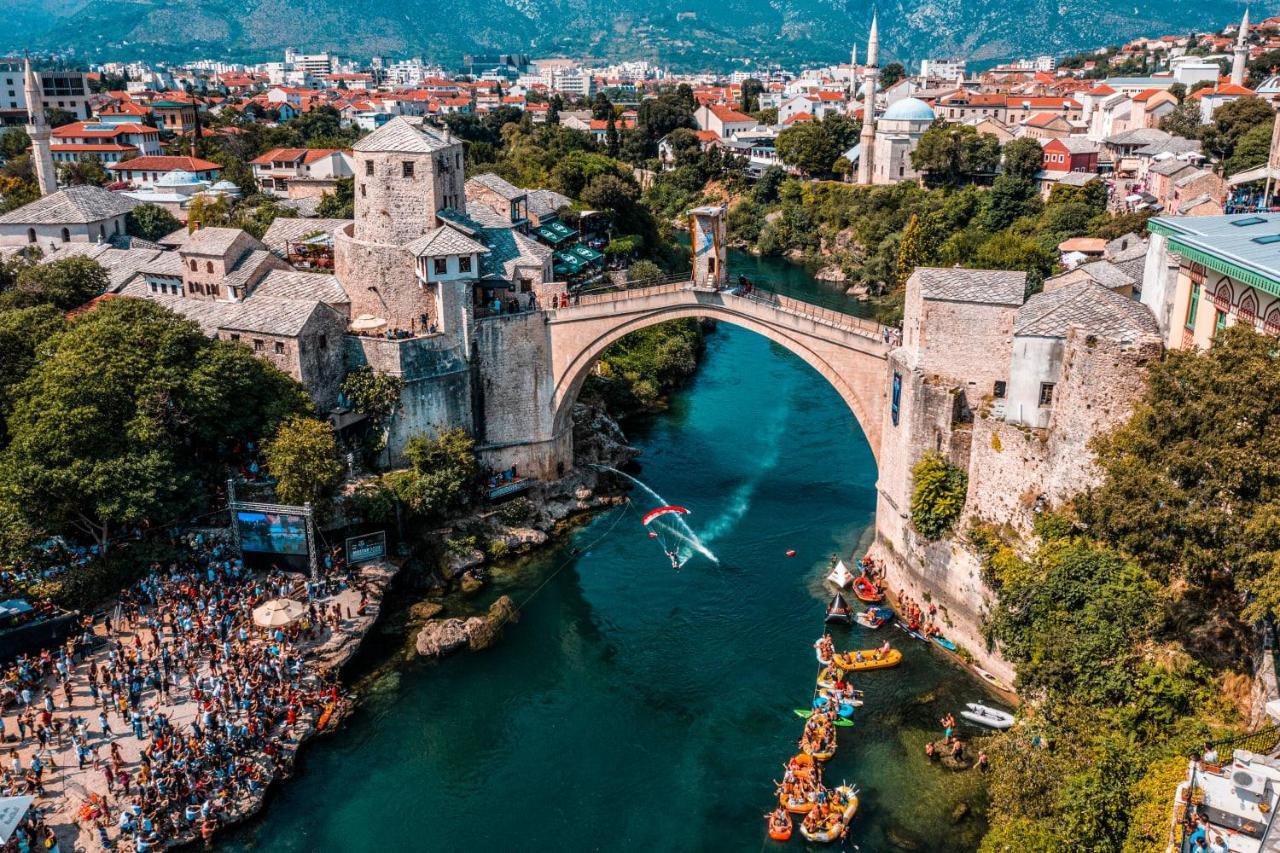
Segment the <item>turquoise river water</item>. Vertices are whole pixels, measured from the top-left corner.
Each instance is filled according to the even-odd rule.
[[[284,852],[441,850],[761,850],[805,846],[797,833],[788,846],[766,841],[762,816],[775,803],[773,782],[795,746],[817,671],[811,644],[821,632],[827,555],[865,546],[874,510],[875,461],[852,415],[822,378],[792,354],[749,332],[722,324],[708,338],[704,367],[666,413],[631,431],[643,452],[638,476],[664,497],[693,511],[687,522],[720,561],[695,556],[677,573],[633,513],[619,509],[598,516],[558,547],[496,574],[490,592],[523,600],[550,577],[495,649],[434,662],[385,663],[394,651],[364,653],[365,701],[341,733],[306,747],[296,774],[271,799],[262,817],[227,840],[224,849]],[[906,654],[902,666],[855,679],[867,695],[853,728],[839,729],[839,751],[824,773],[829,785],[845,779],[862,787],[862,806],[843,849],[973,851],[983,830],[984,799],[977,773],[952,773],[927,763],[921,752],[943,713],[971,701],[989,701],[982,688],[928,647],[887,626],[876,633],[856,627],[834,629],[838,648],[871,647],[888,638]],[[753,278],[788,277],[793,288],[819,288],[800,267],[737,255],[733,266]],[[632,498],[645,510],[653,502],[636,489]],[[955,818],[960,802],[970,807],[966,818]]]

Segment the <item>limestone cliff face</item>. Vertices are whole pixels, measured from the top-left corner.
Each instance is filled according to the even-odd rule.
[[[1030,543],[1037,509],[1060,506],[1097,482],[1099,476],[1090,441],[1124,422],[1143,390],[1147,367],[1162,356],[1162,347],[1156,335],[1108,336],[1071,326],[1063,341],[1061,370],[1050,389],[1052,409],[1044,429],[1028,428],[1006,414],[996,391],[1010,371],[1011,306],[950,301],[935,307],[908,284],[905,344],[890,355],[888,372],[898,400],[885,416],[874,553],[887,564],[890,590],[937,605],[940,626],[946,635],[973,656],[979,665],[1010,681],[1015,673],[983,637],[983,624],[996,599],[983,581],[980,558],[965,542],[965,533],[975,521],[1006,527]],[[965,508],[951,535],[929,542],[910,523],[911,469],[926,452],[937,451],[969,473]]]

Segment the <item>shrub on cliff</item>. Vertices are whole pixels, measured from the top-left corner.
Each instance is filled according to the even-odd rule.
[[[963,510],[967,488],[967,475],[938,452],[928,452],[912,469],[914,487],[911,500],[911,515],[913,524],[918,532],[928,539],[937,539],[949,533]]]
[[[408,469],[387,474],[386,480],[399,499],[415,514],[428,518],[439,518],[466,507],[474,498],[480,472],[474,449],[474,440],[463,429],[451,429],[434,438],[419,434],[409,440],[404,453],[411,463]]]

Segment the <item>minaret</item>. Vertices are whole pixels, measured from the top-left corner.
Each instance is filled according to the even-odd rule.
[[[867,62],[863,72],[863,121],[860,138],[860,150],[857,177],[857,183],[863,185],[872,184],[873,166],[873,153],[875,137],[875,107],[878,76],[878,30],[876,13],[874,11],[869,36]]]
[[[51,130],[46,122],[42,91],[28,57],[25,61],[24,73],[25,95],[28,107],[29,121],[26,130],[32,142],[32,158],[41,195],[48,195],[57,191],[57,175],[50,148]]]
[[[1244,81],[1245,69],[1249,53],[1249,49],[1246,43],[1249,29],[1249,21],[1248,8],[1246,8],[1233,51],[1233,59],[1230,79],[1231,85],[1242,86]]]
[[[850,106],[855,101],[857,93],[857,49],[855,43],[851,48],[849,89],[848,90]],[[852,111],[852,106],[849,107],[850,111]]]

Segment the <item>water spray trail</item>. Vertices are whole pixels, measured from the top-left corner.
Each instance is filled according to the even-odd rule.
[[[713,542],[721,536],[733,529],[746,514],[751,505],[753,497],[765,474],[777,464],[779,457],[779,448],[786,422],[785,409],[780,409],[784,414],[773,419],[762,439],[764,452],[755,458],[753,475],[747,480],[733,490],[726,509],[703,528],[702,540],[707,543]]]
[[[710,549],[706,547],[698,536],[680,516],[675,516],[671,519],[670,532],[676,537],[686,542],[697,552],[719,565],[719,559]],[[668,501],[647,485],[638,479],[615,468],[605,465],[595,465],[595,467],[607,470],[625,477],[643,490],[660,505],[668,505]]]

